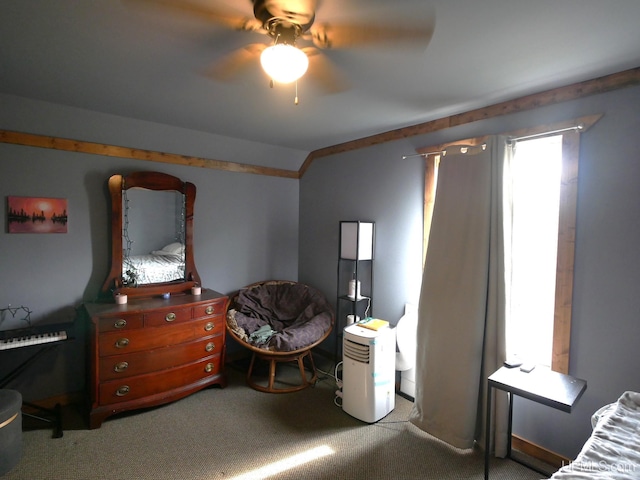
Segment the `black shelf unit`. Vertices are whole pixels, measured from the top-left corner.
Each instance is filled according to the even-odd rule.
[[[337,278],[336,330],[336,361],[341,361],[343,329],[348,325],[347,316],[353,315],[362,319],[372,316],[372,296],[374,283],[373,266],[375,243],[375,223],[370,221],[340,221],[340,237],[338,257]],[[350,281],[355,281],[355,285],[350,285]]]

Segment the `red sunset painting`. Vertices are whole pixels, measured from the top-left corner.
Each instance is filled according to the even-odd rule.
[[[7,199],[7,211],[8,233],[67,233],[67,226],[68,216],[66,199],[34,197],[21,197],[9,196]]]

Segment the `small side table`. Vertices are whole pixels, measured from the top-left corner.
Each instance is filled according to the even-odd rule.
[[[587,388],[586,381],[564,374],[552,371],[544,367],[538,367],[528,373],[522,371],[517,367],[512,368],[502,367],[488,377],[486,416],[487,432],[491,424],[492,394],[493,388],[507,392],[509,400],[508,437],[507,458],[511,457],[512,421],[513,411],[513,394],[539,403],[569,413]],[[487,433],[485,441],[485,458],[484,479],[488,480],[489,476],[490,448],[490,437]]]

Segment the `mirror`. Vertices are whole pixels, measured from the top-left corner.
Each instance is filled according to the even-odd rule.
[[[108,183],[112,206],[111,219],[112,228],[111,269],[101,291],[103,296],[110,297],[119,292],[131,296],[147,296],[188,291],[194,285],[200,283],[200,278],[195,268],[192,241],[193,215],[196,189],[194,185],[167,174],[156,172],[138,172],[125,176],[113,174]]]
[[[136,187],[123,191],[123,225],[122,229],[123,243],[122,259],[123,265],[123,283],[133,286],[138,286],[184,279],[185,254],[184,243],[184,195],[176,191],[154,191]]]

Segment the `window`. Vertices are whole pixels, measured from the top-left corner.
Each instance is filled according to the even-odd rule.
[[[512,192],[511,251],[510,261],[506,262],[509,290],[507,301],[506,349],[507,357],[517,356],[528,362],[551,367],[552,355],[558,237],[558,227],[562,162],[562,134],[523,141],[512,144],[513,153],[510,167],[504,179],[506,188]]]
[[[561,140],[561,172],[553,175],[559,187],[557,197],[557,220],[555,273],[548,286],[553,289],[553,306],[551,314],[548,306],[545,315],[547,319],[547,333],[544,342],[549,345],[548,329],[552,328],[551,344],[543,355],[548,359],[550,347],[551,367],[554,371],[568,373],[572,304],[574,259],[578,169],[580,134],[597,122],[601,115],[593,115],[551,125],[545,125],[535,128],[505,133],[509,137],[539,136],[543,133],[566,129],[576,125],[582,125],[580,132],[574,130],[565,132],[560,136]],[[424,252],[426,253],[435,197],[439,155],[426,155],[425,191],[424,206]],[[475,138],[419,149],[418,152],[424,154],[443,151],[447,146],[460,143],[468,145],[478,145],[485,142],[486,138]],[[546,195],[548,191],[539,189],[538,196]],[[549,260],[553,268],[553,258]]]

